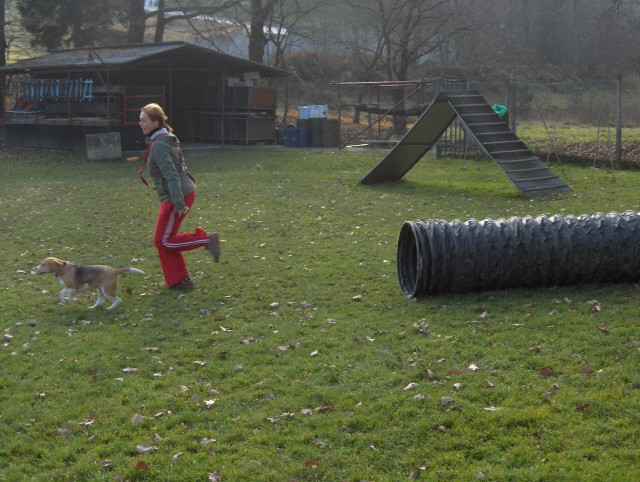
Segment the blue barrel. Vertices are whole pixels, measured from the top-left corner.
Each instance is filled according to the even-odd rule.
[[[297,147],[308,147],[309,145],[309,129],[303,129],[305,128],[301,129],[297,129],[297,144],[296,142]]]
[[[291,127],[285,129],[283,136],[284,147],[296,147],[298,140],[298,129]]]

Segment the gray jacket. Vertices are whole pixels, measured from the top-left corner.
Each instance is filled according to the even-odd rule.
[[[151,147],[148,160],[149,171],[155,185],[160,201],[168,201],[172,202],[176,210],[181,211],[185,206],[184,197],[195,191],[196,185],[187,174],[186,167],[181,158],[179,151],[179,141],[175,135],[170,134],[156,136]]]

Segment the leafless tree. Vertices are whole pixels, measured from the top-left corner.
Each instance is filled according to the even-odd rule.
[[[310,18],[313,13],[327,3],[327,0],[252,0],[248,2],[243,2],[237,5],[225,18],[238,30],[244,32],[248,40],[248,59],[265,64],[265,55],[270,54],[269,64],[279,67],[286,67],[285,53],[293,43],[308,38],[311,34],[308,26],[303,26],[305,20]],[[266,49],[269,45],[273,49]]]
[[[128,21],[129,19],[128,32],[127,41],[132,44],[139,43],[143,43],[144,39],[146,18],[145,5],[145,0],[129,0]]]
[[[5,0],[0,0],[0,61],[0,66],[6,66],[6,56],[7,44],[5,34]]]
[[[475,21],[465,15],[465,9],[456,8],[460,2],[453,0],[347,0],[348,4],[358,11],[369,37],[380,50],[377,62],[382,68],[385,74],[386,80],[400,81],[409,80],[410,75],[417,65],[435,55],[438,50],[444,48],[455,48],[454,39],[460,32],[474,28]],[[394,131],[403,132],[407,121],[403,118],[394,118]],[[404,89],[400,87],[393,91],[394,103],[400,103],[405,96]]]
[[[150,19],[155,19],[154,43],[163,42],[166,27],[169,23],[180,21],[189,21],[197,17],[213,16],[242,3],[242,0],[225,0],[217,1],[195,0],[176,0],[172,2],[165,0],[158,0],[156,10],[145,11],[145,0],[129,0],[129,13],[128,42],[133,43],[142,43],[144,39],[146,22]]]
[[[278,67],[286,68],[286,53],[290,46],[296,42],[302,42],[312,38],[313,34],[310,27],[304,25],[306,20],[317,10],[327,3],[323,0],[316,0],[312,2],[301,0],[289,0],[287,1],[279,1],[265,25],[265,36],[268,43],[274,48],[273,55],[272,64]]]

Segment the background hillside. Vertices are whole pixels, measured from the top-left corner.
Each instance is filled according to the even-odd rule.
[[[636,46],[640,44],[640,10],[638,0],[538,0],[534,2],[523,0],[449,0],[441,1],[409,0],[290,0],[239,2],[212,0],[63,0],[53,3],[47,0],[5,0],[7,61],[38,55],[52,49],[161,41],[184,40],[284,69],[293,74],[287,83],[277,84],[283,126],[295,121],[297,105],[329,104],[331,114],[354,121],[353,130],[372,118],[354,119],[353,103],[362,103],[390,107],[399,103],[407,107],[430,102],[434,92],[427,87],[412,96],[409,87],[377,88],[371,83],[429,79],[452,75],[470,82],[486,96],[488,102],[509,104],[517,122],[536,122],[549,132],[564,124],[593,126],[592,138],[610,138],[610,128],[614,126],[618,76],[622,77],[622,123],[626,128],[640,126],[640,100],[637,95],[640,60]],[[413,120],[395,118],[376,134],[385,138],[401,135]],[[364,82],[368,85],[343,86],[347,82]]]

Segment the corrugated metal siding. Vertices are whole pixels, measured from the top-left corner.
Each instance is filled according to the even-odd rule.
[[[52,52],[40,57],[20,61],[1,68],[0,71],[11,73],[42,70],[83,69],[105,69],[134,64],[142,65],[151,60],[166,64],[169,60],[196,68],[211,66],[218,68],[227,67],[232,71],[259,71],[269,75],[278,77],[289,75],[285,71],[255,62],[225,54],[208,48],[183,42],[136,45],[76,49]]]

